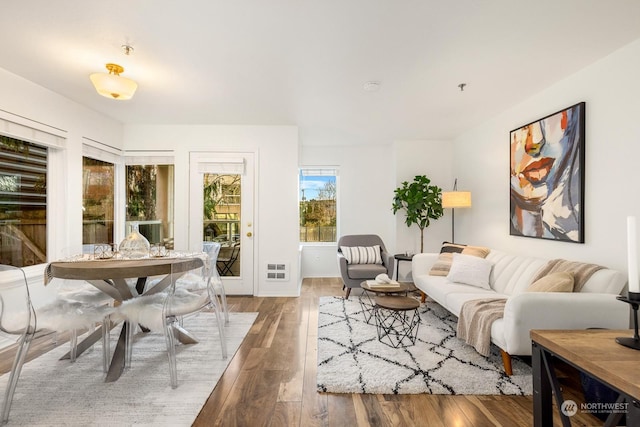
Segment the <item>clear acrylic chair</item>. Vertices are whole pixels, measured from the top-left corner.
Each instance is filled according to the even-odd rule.
[[[30,346],[36,332],[43,330],[50,330],[58,332],[67,331],[71,333],[71,347],[70,354],[71,362],[75,361],[77,344],[77,330],[101,322],[108,322],[109,308],[99,307],[72,301],[57,300],[36,309],[31,300],[27,278],[24,269],[7,265],[0,265],[0,333],[8,337],[17,338],[17,351],[15,356],[5,394],[2,412],[2,422],[7,423],[16,386]],[[103,334],[103,369],[105,373],[108,362],[108,335]],[[108,330],[103,324],[103,331]]]
[[[229,324],[229,314],[225,290],[220,276],[216,266],[221,246],[220,242],[203,242],[203,253],[207,255],[203,257],[205,265],[200,269],[189,272],[177,279],[176,286],[179,288],[183,288],[189,291],[200,291],[206,289],[209,283],[213,288],[219,300],[219,304],[224,315],[225,320],[225,324]],[[149,282],[153,284],[157,282],[157,280]]]
[[[176,336],[180,334],[187,335],[182,326],[183,318],[206,309],[212,309],[215,315],[221,348],[222,358],[227,359],[227,350],[220,305],[208,273],[208,268],[200,268],[206,286],[202,289],[187,290],[185,287],[176,285],[178,281],[183,274],[170,271],[171,283],[165,291],[159,293],[144,295],[124,301],[121,306],[117,308],[117,316],[124,319],[127,323],[127,351],[125,355],[125,364],[126,368],[131,368],[134,332],[138,324],[147,328],[152,332],[162,332],[165,338],[169,362],[170,382],[172,389],[178,387],[176,355]]]
[[[110,316],[113,311],[113,299],[103,293],[87,289],[88,283],[78,280],[62,280],[54,279],[49,286],[59,286],[55,300],[41,307],[35,308],[38,315],[38,329],[52,330],[57,333],[69,331],[70,337],[70,347],[69,358],[71,362],[75,362],[77,355],[79,333],[86,331],[93,332],[99,323],[102,331],[103,361],[103,371],[107,373],[109,364],[110,348],[109,334],[110,328]],[[78,288],[73,290],[74,284]]]
[[[37,328],[36,314],[31,300],[25,272],[20,268],[0,264],[0,330],[3,335],[18,337],[16,354],[14,359],[5,393],[2,411],[2,424],[7,423],[14,393],[18,382],[19,377],[29,349]]]
[[[59,279],[55,278],[49,281],[48,288],[55,288],[56,299],[52,304],[46,307],[52,317],[63,315],[63,318],[56,319],[53,325],[48,325],[47,329],[70,331],[71,350],[68,356],[73,363],[76,359],[78,335],[79,330],[86,329],[92,333],[96,323],[102,323],[103,361],[104,372],[108,372],[110,350],[109,333],[111,324],[109,315],[113,310],[114,299],[87,282],[82,280]],[[76,262],[98,257],[96,247],[108,247],[112,249],[111,245],[103,244],[71,246],[63,248],[60,252],[59,259],[63,261]],[[71,311],[76,312],[76,318],[67,315]],[[65,324],[65,318],[73,322]]]
[[[225,324],[229,324],[229,315],[225,289],[218,271],[217,266],[218,257],[220,252],[221,246],[220,242],[203,242],[203,251],[208,254],[209,260],[208,268],[209,278],[213,287],[220,299],[222,309],[224,313],[225,320]]]

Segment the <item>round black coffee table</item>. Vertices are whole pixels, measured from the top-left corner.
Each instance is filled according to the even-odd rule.
[[[377,284],[373,285],[370,281],[363,281],[360,286],[364,291],[360,297],[360,302],[366,322],[369,323],[373,316],[375,304],[374,298],[378,296],[385,296],[402,295],[406,297],[408,293],[417,290],[416,286],[411,282],[400,282],[396,285],[387,285],[385,286]]]
[[[418,310],[420,306],[420,302],[413,298],[400,296],[381,296],[375,298],[374,314],[377,328],[378,340],[383,343],[395,348],[414,345],[416,340],[420,321]]]

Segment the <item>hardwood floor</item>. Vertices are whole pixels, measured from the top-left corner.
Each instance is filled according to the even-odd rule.
[[[233,311],[256,311],[260,313],[256,323],[198,417],[194,426],[468,426],[532,426],[532,397],[502,396],[382,395],[317,393],[316,386],[318,297],[322,296],[343,295],[339,278],[304,279],[300,298],[228,298]],[[568,369],[558,373],[565,387],[566,398],[583,399],[577,390],[577,374]],[[602,423],[592,416],[579,414],[571,418],[574,425],[597,425]],[[556,416],[554,424],[560,426],[560,419]]]
[[[194,426],[412,426],[464,427],[505,426],[532,426],[532,397],[504,396],[383,395],[317,393],[316,388],[317,330],[318,300],[319,296],[342,295],[341,282],[338,278],[304,279],[301,296],[297,298],[228,297],[230,310],[240,312],[259,312],[259,316],[194,423]],[[580,390],[576,372],[567,367],[558,373],[564,388],[565,397],[584,402]],[[590,415],[579,413],[570,419],[574,426],[601,425],[601,421]],[[34,357],[53,348],[50,337],[45,337],[32,345],[31,353]],[[4,373],[11,368],[12,351],[0,351],[0,368]],[[554,425],[561,426],[557,412],[554,416]]]

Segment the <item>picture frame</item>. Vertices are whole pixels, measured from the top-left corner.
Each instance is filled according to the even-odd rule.
[[[510,133],[510,235],[584,244],[585,122],[585,102],[581,102],[514,129]]]

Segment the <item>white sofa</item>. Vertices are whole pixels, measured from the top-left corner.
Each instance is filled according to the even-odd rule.
[[[412,261],[412,274],[415,285],[423,294],[429,297],[458,317],[465,301],[476,299],[500,296],[507,298],[503,318],[494,321],[491,328],[491,340],[501,351],[506,373],[511,375],[511,355],[531,355],[530,329],[583,329],[592,328],[625,329],[629,328],[629,309],[627,304],[617,300],[616,296],[624,291],[627,279],[625,275],[612,269],[597,270],[584,285],[580,292],[569,293],[561,292],[525,292],[536,272],[547,263],[548,259],[512,255],[492,249],[486,258],[493,263],[490,279],[490,290],[449,281],[446,276],[436,276],[428,275],[431,267],[440,255],[436,253],[415,254]]]

